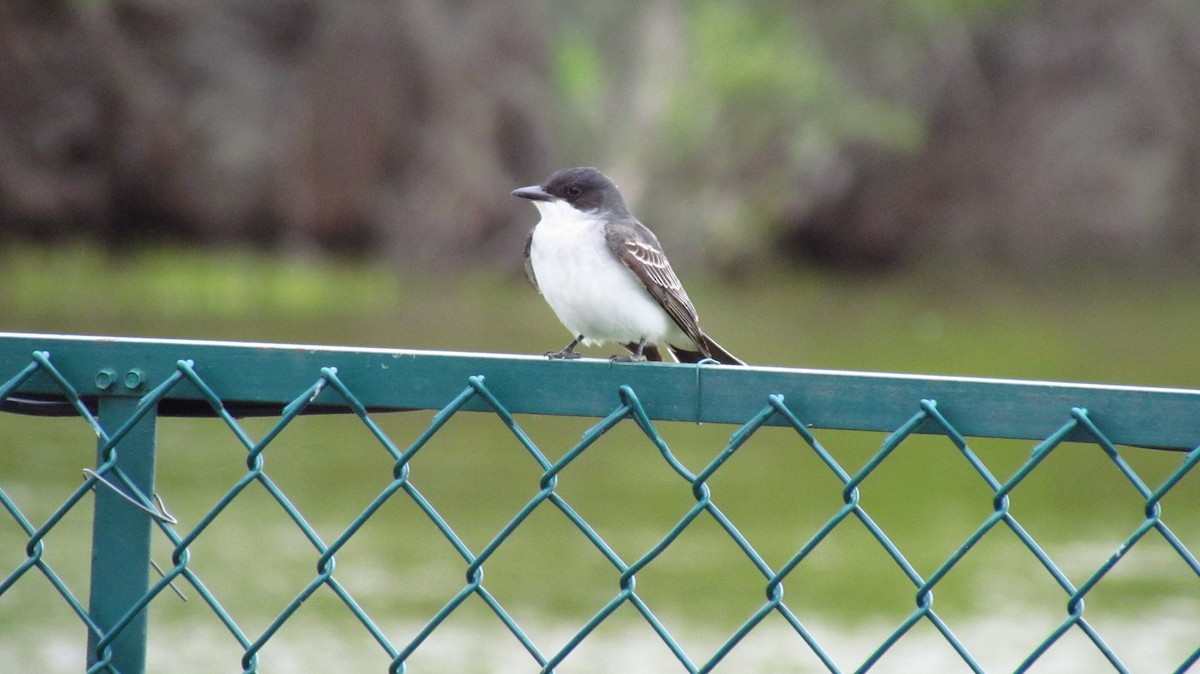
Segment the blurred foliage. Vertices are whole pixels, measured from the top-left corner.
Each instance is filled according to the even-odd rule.
[[[1151,270],[1190,264],[1200,249],[1199,128],[1186,113],[1198,106],[1192,81],[1200,63],[1200,5],[1172,0],[864,0],[780,3],[770,0],[617,2],[515,0],[480,3],[334,1],[15,0],[0,4],[0,53],[13,55],[0,77],[0,238],[83,235],[121,249],[138,241],[198,241],[305,252],[335,251],[385,259],[400,269],[450,271],[482,265],[515,270],[532,211],[506,193],[564,166],[595,165],[613,177],[680,267],[703,263],[732,272],[780,259],[847,269],[906,265],[946,252],[1032,274],[1099,260]]]
[[[799,162],[821,157],[844,143],[861,140],[876,141],[890,147],[916,148],[922,140],[922,123],[913,111],[852,87],[822,50],[820,39],[794,13],[774,7],[752,8],[742,4],[711,1],[691,4],[689,20],[689,50],[693,67],[671,112],[672,126],[692,148],[724,129],[751,148],[764,148],[781,139],[792,152],[786,159]],[[699,161],[699,156],[688,156],[687,161]],[[769,114],[765,111],[783,111],[782,115]],[[744,151],[752,160],[756,152]]]
[[[972,31],[973,25],[1028,0],[917,0],[825,4],[703,1],[604,5],[562,3],[552,15],[556,26],[549,44],[555,87],[565,109],[558,121],[560,146],[550,148],[555,165],[586,163],[600,166],[616,178],[639,216],[668,239],[673,256],[683,260],[706,259],[720,264],[778,256],[777,237],[827,201],[845,195],[861,170],[847,148],[869,147],[900,156],[918,153],[929,140],[929,82],[941,76],[927,71],[935,53],[948,53],[945,35]]]
[[[905,15],[932,21],[939,21],[951,19],[970,19],[983,12],[1012,8],[1022,4],[1028,4],[1038,0],[889,0],[885,3]]]
[[[568,124],[568,154],[598,158],[595,162],[618,170],[640,213],[660,231],[694,230],[683,223],[699,223],[707,228],[699,242],[685,242],[682,257],[695,257],[696,247],[722,250],[716,258],[737,258],[768,243],[767,232],[794,204],[802,189],[832,167],[842,146],[863,141],[898,150],[914,150],[924,139],[923,121],[915,111],[855,86],[824,49],[822,41],[796,7],[760,2],[707,2],[647,4],[640,13],[618,7],[585,32],[572,11],[563,12],[561,37],[551,44],[556,84],[576,124]],[[641,184],[650,182],[663,199],[645,194]],[[614,30],[631,34],[613,40]]]

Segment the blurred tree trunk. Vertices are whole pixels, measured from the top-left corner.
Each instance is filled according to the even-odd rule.
[[[89,2],[7,0],[0,4],[0,51],[7,66],[0,70],[0,215],[7,230],[59,235],[74,230],[117,242],[178,236],[209,241],[252,240],[303,250],[314,247],[392,253],[404,264],[446,265],[486,246],[501,217],[513,215],[506,192],[544,170],[536,160],[544,148],[540,80],[543,46],[520,3],[346,0],[96,0]]]
[[[109,201],[115,179],[109,159],[112,136],[110,103],[104,92],[105,66],[95,57],[97,47],[67,0],[8,0],[0,3],[0,123],[0,226],[0,237],[22,231],[49,237],[78,228],[103,228],[110,219]]]

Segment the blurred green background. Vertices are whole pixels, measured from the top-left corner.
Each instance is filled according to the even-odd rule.
[[[639,216],[660,235],[709,332],[744,360],[760,365],[1200,387],[1196,258],[1200,245],[1200,127],[1193,120],[1200,12],[1192,2],[1043,0],[633,3],[233,1],[189,4],[162,0],[10,1],[0,5],[0,189],[0,330],[311,343],[530,354],[560,348],[569,336],[521,275],[520,248],[537,214],[507,192],[567,165],[596,164],[617,180]],[[938,610],[989,670],[1011,670],[1063,617],[1066,597],[1012,536],[996,530],[935,591]],[[1078,584],[1141,522],[1144,503],[1095,446],[1064,445],[1013,496],[1013,513]],[[855,668],[913,608],[913,588],[859,526],[845,526],[787,581],[788,600],[844,669]],[[864,505],[922,573],[930,573],[990,512],[990,492],[946,439],[911,439],[864,484]],[[771,564],[780,565],[841,505],[839,484],[792,433],[765,430],[713,478],[714,498]],[[617,590],[615,574],[562,519],[543,510],[487,565],[487,584],[547,651],[555,649]],[[412,506],[397,499],[338,558],[338,575],[395,641],[403,643],[462,585],[463,564]],[[1090,620],[1130,666],[1172,669],[1197,648],[1200,600],[1195,573],[1152,533],[1087,600]],[[316,554],[261,492],[249,492],[195,544],[194,566],[249,633],[257,634],[312,576]],[[463,414],[418,459],[413,479],[477,551],[537,489],[537,467],[493,417]],[[629,560],[652,545],[693,502],[687,487],[631,425],[619,427],[563,474],[560,491]],[[712,521],[700,521],[638,578],[639,591],[700,661],[762,602],[761,579]],[[328,541],[387,483],[391,461],[353,418],[301,419],[267,451],[268,470]],[[0,485],[36,523],[50,515],[93,460],[94,437],[81,421],[2,417]],[[163,419],[158,486],[184,528],[194,523],[244,471],[244,452],[218,423]],[[0,670],[79,671],[84,632],[46,583],[29,576],[0,598]],[[264,651],[266,671],[383,670],[387,658],[329,593],[319,593]],[[152,670],[232,671],[241,651],[199,601],[162,596],[152,607]],[[411,671],[528,671],[531,661],[475,601],[414,659]],[[568,660],[566,671],[672,671],[678,664],[629,611]],[[821,671],[800,640],[772,619],[732,655],[726,671]],[[85,597],[90,504],[86,499],[49,537],[47,557]],[[962,663],[926,624],[881,661],[879,671],[958,671]],[[663,436],[693,471],[723,448],[732,427],[663,424]],[[1200,483],[1189,475],[1164,503],[1165,520],[1193,551],[1200,549]],[[593,421],[531,417],[518,420],[552,459],[562,455]],[[1045,656],[1045,671],[1094,671],[1107,666],[1076,630]],[[880,448],[881,434],[817,432],[850,473]],[[983,440],[971,443],[1002,482],[1027,458],[1033,443]],[[1183,461],[1181,454],[1129,449],[1126,458],[1153,488]],[[401,447],[429,424],[429,413],[385,415],[379,421]],[[25,537],[10,520],[0,523],[0,571],[24,560]],[[245,422],[257,438],[269,421]]]

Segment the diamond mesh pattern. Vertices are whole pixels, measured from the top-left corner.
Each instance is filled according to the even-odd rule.
[[[1061,591],[1065,609],[1056,628],[1041,637],[1016,670],[1027,670],[1072,629],[1084,635],[1116,672],[1130,670],[1089,619],[1084,600],[1146,538],[1159,538],[1200,580],[1200,562],[1166,523],[1162,500],[1196,469],[1200,447],[1182,455],[1178,467],[1158,484],[1148,485],[1127,461],[1122,452],[1153,450],[1119,449],[1084,408],[1065,406],[1060,427],[1038,443],[1023,464],[1007,479],[994,475],[934,399],[913,399],[911,416],[890,433],[877,451],[858,471],[847,470],[807,427],[804,410],[791,407],[784,395],[770,394],[761,400],[761,408],[733,432],[727,444],[698,472],[691,472],[671,449],[640,399],[638,387],[622,384],[615,392],[616,405],[555,462],[530,438],[483,376],[469,376],[421,434],[401,446],[387,434],[334,366],[315,371],[310,385],[282,403],[282,412],[261,438],[254,439],[224,401],[238,399],[238,391],[217,391],[190,360],[179,360],[173,372],[141,397],[137,411],[118,428],[106,429],[48,352],[38,350],[21,370],[1,375],[0,400],[9,398],[35,377],[49,377],[74,414],[99,437],[99,464],[43,523],[34,522],[0,483],[0,504],[25,535],[24,559],[0,581],[0,603],[9,589],[38,575],[45,577],[92,636],[89,672],[120,672],[113,659],[115,639],[174,583],[192,589],[243,651],[240,666],[245,673],[260,671],[264,648],[314,594],[324,588],[332,592],[391,661],[389,672],[405,672],[407,662],[469,599],[478,597],[527,655],[531,671],[553,672],[620,609],[633,609],[677,659],[682,672],[712,671],[771,615],[782,618],[829,671],[867,671],[919,624],[931,625],[971,670],[982,673],[984,667],[935,606],[934,590],[987,534],[1007,529]],[[1144,501],[1144,518],[1083,582],[1075,584],[1013,514],[1014,491],[1068,440],[1082,437],[1099,449]],[[923,576],[868,512],[860,497],[866,481],[916,432],[942,434],[988,486],[991,512],[933,572]],[[863,662],[840,662],[799,616],[784,592],[784,583],[839,527],[862,526],[911,585],[915,607]],[[338,576],[336,560],[346,545],[387,504],[399,500],[417,506],[463,563],[463,584],[412,638],[401,638],[376,623]],[[499,549],[535,512],[546,509],[569,522],[610,566],[615,588],[610,598],[559,647],[538,643],[488,587],[484,572]],[[720,507],[721,496],[711,484],[730,459],[767,424],[790,428],[797,448],[813,454],[841,484],[842,506],[781,565],[770,565]],[[252,632],[239,624],[193,567],[191,547],[251,487],[266,492],[316,552],[315,573],[264,629]],[[99,489],[114,489],[141,506],[171,547],[170,561],[139,599],[114,624],[100,626],[44,555],[44,537],[87,496]],[[454,416],[467,413],[494,414],[540,468],[535,494],[484,544],[473,549],[417,486],[420,476],[413,461]],[[194,391],[245,450],[245,471],[194,526],[182,526],[120,468],[118,446],[131,427],[156,410],[156,404],[183,390]],[[391,479],[342,531],[326,541],[267,473],[267,451],[275,438],[320,397],[326,409],[355,415],[391,460]],[[656,543],[632,556],[620,556],[558,490],[565,470],[617,424],[634,424],[695,502]],[[702,518],[717,525],[761,575],[762,602],[713,652],[689,651],[639,593],[637,579],[641,573]],[[1176,667],[1180,673],[1200,660],[1200,639],[1195,650]]]

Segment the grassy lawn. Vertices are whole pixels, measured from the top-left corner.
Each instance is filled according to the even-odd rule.
[[[722,286],[695,270],[680,270],[707,330],[750,363],[800,367],[1065,380],[1200,388],[1200,362],[1194,340],[1200,329],[1200,277],[1164,279],[1085,273],[1040,280],[981,276],[965,278],[937,270],[862,278],[807,272],[770,272]],[[109,256],[89,247],[59,249],[19,248],[0,252],[0,330],[319,343],[537,354],[561,346],[570,337],[520,275],[515,252],[511,273],[490,271],[444,278],[410,275],[385,265],[274,257],[242,251],[158,250]]]

